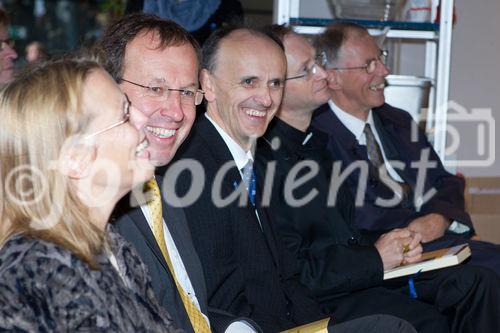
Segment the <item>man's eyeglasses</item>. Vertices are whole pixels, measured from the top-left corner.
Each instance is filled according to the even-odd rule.
[[[10,48],[14,48],[15,44],[15,40],[10,38],[6,38],[8,39],[0,39],[0,51],[3,51],[8,45]]]
[[[130,117],[130,102],[127,95],[125,95],[126,99],[126,100],[123,107],[123,116],[122,120],[119,121],[110,125],[103,129],[93,133],[89,134],[83,138],[88,139],[103,133],[114,128],[123,124],[129,121]]]
[[[327,62],[326,59],[326,53],[322,52],[316,56],[313,63],[310,67],[306,67],[303,69],[303,73],[299,74],[295,76],[289,77],[284,80],[288,81],[289,80],[305,78],[306,80],[313,76],[313,75],[317,74],[318,70],[319,67],[323,68],[325,67]]]
[[[200,105],[202,101],[204,96],[204,92],[199,89],[180,89],[170,88],[165,85],[164,84],[163,80],[157,84],[153,84],[149,86],[130,81],[123,78],[119,78],[119,80],[132,84],[145,89],[145,96],[157,100],[161,100],[168,99],[173,91],[179,92],[181,99],[181,103],[184,105]]]
[[[348,70],[365,69],[368,74],[370,74],[374,73],[377,67],[377,63],[380,62],[385,66],[388,55],[388,51],[386,50],[380,50],[380,54],[379,57],[371,60],[364,65],[363,66],[347,67],[342,67],[326,68],[329,70]]]

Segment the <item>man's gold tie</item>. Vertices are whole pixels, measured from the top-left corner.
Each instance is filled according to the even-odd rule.
[[[144,184],[144,190],[148,195],[148,201],[147,202],[153,223],[153,233],[172,275],[176,286],[192,325],[195,332],[207,333],[211,332],[209,325],[198,308],[196,307],[180,285],[175,275],[170,257],[167,250],[164,238],[161,195],[158,185],[155,179],[152,179]]]

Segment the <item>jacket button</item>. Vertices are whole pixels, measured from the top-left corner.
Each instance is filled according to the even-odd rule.
[[[358,245],[358,243],[359,243],[357,238],[353,236],[351,236],[348,240],[348,242],[347,240],[348,245],[352,246],[354,245]]]

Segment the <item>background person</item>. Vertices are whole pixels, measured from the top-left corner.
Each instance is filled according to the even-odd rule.
[[[208,38],[211,32],[227,24],[233,24],[243,21],[243,9],[240,0],[185,0],[181,1],[167,0],[144,0],[143,12],[153,14],[175,21],[192,34],[201,45]]]
[[[9,20],[7,14],[4,10],[0,8],[0,85],[1,85],[7,82],[12,78],[14,70],[14,65],[13,61],[17,58],[17,54],[14,48],[14,40],[10,37],[8,32]]]
[[[144,151],[137,151],[137,146],[145,137],[138,132],[146,120],[138,113],[106,72],[93,61],[82,59],[56,61],[39,66],[21,74],[3,88],[0,97],[0,113],[2,118],[0,135],[1,177],[1,222],[6,225],[0,240],[0,330],[15,331],[118,331],[122,332],[155,331],[174,332],[172,320],[154,297],[146,267],[135,251],[107,222],[117,201],[135,185],[151,177],[153,169]]]
[[[46,60],[50,57],[49,56],[44,47],[43,44],[37,41],[33,41],[27,45],[25,50],[26,52],[26,61],[29,63]]]

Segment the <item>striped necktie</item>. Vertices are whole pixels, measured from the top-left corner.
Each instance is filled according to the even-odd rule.
[[[370,162],[377,170],[384,164],[384,160],[381,151],[380,147],[377,142],[371,128],[370,124],[366,123],[365,127],[363,131],[365,135],[366,139],[367,154]]]
[[[392,179],[385,168],[384,172],[380,169],[384,164],[384,160],[380,146],[376,140],[373,132],[370,125],[367,122],[363,131],[365,135],[366,139],[366,145],[368,158],[370,162],[375,168],[377,171],[377,176],[381,178],[385,178],[384,177]],[[401,199],[401,205],[404,207],[411,207],[411,189],[409,185],[405,182],[398,182],[401,188],[400,194],[399,192],[398,195]],[[382,172],[379,175],[378,172]]]

